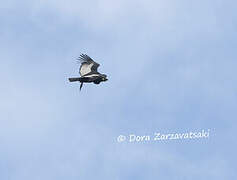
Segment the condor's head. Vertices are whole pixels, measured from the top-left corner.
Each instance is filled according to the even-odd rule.
[[[103,74],[101,74],[101,81],[107,81],[108,79],[107,80],[107,75]]]

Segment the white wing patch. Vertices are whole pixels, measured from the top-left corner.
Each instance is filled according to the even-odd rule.
[[[97,74],[89,74],[91,75],[82,76],[85,77],[99,77],[99,75]]]
[[[83,63],[80,68],[80,75],[83,76],[86,74],[87,74],[92,71],[91,70],[91,69],[93,65],[93,63],[89,64],[85,63]]]

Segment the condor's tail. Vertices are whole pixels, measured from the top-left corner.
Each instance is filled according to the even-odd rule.
[[[70,83],[71,82],[80,81],[82,79],[78,78],[69,78]]]

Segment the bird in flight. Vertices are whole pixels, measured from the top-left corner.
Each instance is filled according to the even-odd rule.
[[[100,65],[100,64],[97,63],[87,55],[85,54],[81,54],[79,58],[77,59],[81,64],[79,69],[79,73],[81,76],[82,77],[77,77],[69,78],[70,83],[71,82],[75,82],[78,81],[81,83],[80,86],[80,91],[84,83],[89,83],[100,84],[100,82],[107,81],[107,75],[99,73],[97,70]]]

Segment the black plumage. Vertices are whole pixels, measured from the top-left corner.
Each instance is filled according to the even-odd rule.
[[[77,59],[81,64],[79,70],[79,74],[82,76],[80,77],[69,78],[70,83],[71,82],[75,82],[78,81],[81,83],[80,87],[80,91],[83,85],[83,83],[89,83],[93,82],[95,84],[100,84],[100,82],[107,81],[107,75],[99,73],[97,70],[100,65],[100,64],[97,63],[87,55],[85,54],[81,54],[79,58]]]

